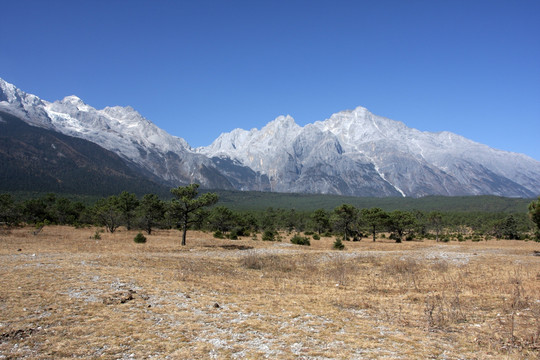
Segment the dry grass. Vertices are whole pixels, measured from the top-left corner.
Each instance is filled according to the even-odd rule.
[[[0,233],[0,359],[24,358],[39,359],[76,358],[129,359],[157,358],[230,359],[238,358],[375,359],[534,359],[540,356],[540,257],[533,255],[540,245],[532,242],[498,241],[439,244],[431,241],[396,244],[389,241],[345,243],[346,251],[331,250],[334,239],[311,240],[312,247],[296,246],[287,242],[271,243],[246,239],[234,241],[213,239],[208,233],[188,232],[188,245],[182,249],[177,231],[156,231],[144,245],[132,242],[136,232],[103,233],[100,240],[91,239],[97,229],[75,229],[64,227],[47,227],[35,237],[29,227]]]

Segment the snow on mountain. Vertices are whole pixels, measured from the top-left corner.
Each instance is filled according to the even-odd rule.
[[[467,195],[490,194],[505,196],[533,196],[540,193],[540,162],[524,155],[500,151],[449,132],[431,133],[409,128],[403,123],[375,115],[362,107],[333,114],[329,119],[301,127],[295,124],[292,118],[278,118],[260,130],[255,129],[248,131],[237,129],[230,133],[221,135],[213,144],[196,150],[209,156],[230,157],[269,176],[274,191],[283,191],[283,184],[299,192],[313,191],[360,195],[372,192],[384,195],[421,196],[430,195]],[[329,177],[324,171],[325,166],[330,166],[333,171],[340,169],[338,176],[332,179],[333,183],[345,182],[339,186],[318,186],[313,182],[318,177]],[[306,149],[310,149],[310,156],[305,157]]]
[[[52,125],[48,116],[44,108],[46,102],[31,94],[26,93],[17,88],[12,84],[8,83],[0,78],[0,108],[21,118],[31,125],[46,128],[52,128]]]
[[[223,134],[216,139],[209,147],[196,149],[198,152],[203,153],[211,157],[221,157],[225,156],[240,162],[256,171],[264,171],[270,173],[276,168],[286,155],[288,148],[301,129],[301,127],[295,123],[293,118],[289,116],[280,116],[260,130],[254,129],[250,131],[239,129],[233,130],[232,132]]]
[[[98,110],[86,104],[76,96],[68,96],[61,100],[50,103],[40,99],[34,95],[25,93],[0,78],[0,108],[23,119],[31,125],[48,128],[67,135],[88,140],[119,155],[128,161],[136,165],[145,173],[161,179],[165,183],[172,185],[196,182],[206,187],[231,189],[238,188],[253,190],[261,190],[266,189],[264,181],[259,179],[255,173],[236,164],[230,164],[224,172],[228,175],[222,174],[213,160],[194,152],[184,139],[170,135],[142,116],[131,107],[108,107]],[[244,177],[249,184],[242,183]],[[256,184],[252,186],[248,182]]]
[[[70,136],[83,137],[92,141],[108,149],[119,153],[125,157],[132,159],[138,156],[140,148],[147,149],[155,149],[163,153],[170,152],[181,153],[190,149],[189,145],[182,139],[170,135],[143,117],[131,107],[107,107],[101,110],[97,110],[86,104],[76,96],[68,96],[62,100],[46,104],[45,109],[56,129]]]
[[[530,197],[540,194],[540,162],[524,155],[497,150],[449,132],[431,133],[409,128],[403,123],[375,115],[362,107],[333,114],[329,119],[300,127],[291,116],[279,116],[261,129],[244,130],[237,129],[219,136],[210,146],[192,149],[184,139],[168,134],[130,107],[107,107],[99,111],[73,95],[51,103],[23,91],[0,79],[0,108],[24,119],[27,123],[91,141],[135,164],[144,172],[170,184],[200,183],[203,187],[246,190],[312,193],[326,193],[361,196],[402,196],[495,194],[503,196]]]

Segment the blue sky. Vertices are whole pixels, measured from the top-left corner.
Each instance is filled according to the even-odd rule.
[[[0,77],[26,91],[52,101],[74,94],[96,109],[115,105],[130,106],[171,134],[185,138],[192,146],[207,146],[221,133],[237,128],[260,128],[279,115],[290,114],[301,125],[328,118],[333,113],[363,105],[375,114],[397,120],[423,131],[450,131],[499,149],[524,153],[540,161],[540,0],[481,1],[468,0],[278,1],[166,1],[162,0],[146,1],[35,1],[3,1],[0,25]]]

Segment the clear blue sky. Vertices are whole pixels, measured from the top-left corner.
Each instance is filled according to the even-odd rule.
[[[128,104],[171,134],[185,138],[192,146],[208,145],[221,133],[237,128],[260,128],[279,115],[290,114],[301,125],[328,118],[333,113],[362,105],[376,114],[396,120],[423,131],[450,131],[499,149],[524,153],[540,161],[540,0],[476,0],[270,1],[195,1],[114,1],[35,1],[3,1],[0,10],[0,77],[51,102],[73,93],[95,108]]]

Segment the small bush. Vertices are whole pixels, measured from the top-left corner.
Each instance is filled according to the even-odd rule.
[[[395,240],[396,243],[401,243],[402,241],[401,237],[399,235],[395,233],[391,233],[389,237],[389,239],[394,240]]]
[[[333,244],[333,249],[339,250],[343,250],[345,247],[340,237],[338,237]]]
[[[230,233],[232,236],[243,237],[247,237],[251,235],[249,228],[238,226],[232,229]]]
[[[315,233],[312,231],[306,231],[305,230],[304,235],[309,236],[309,235],[313,235]]]
[[[134,241],[136,243],[146,243],[146,237],[140,232],[135,236]]]
[[[232,229],[227,237],[228,238],[232,240],[238,240],[240,236],[241,237],[251,236],[249,235],[251,235],[248,229],[241,227],[236,227]]]
[[[214,238],[223,239],[225,238],[224,234],[219,230],[216,230],[213,234],[213,236]]]
[[[265,241],[276,241],[276,235],[277,235],[275,231],[273,230],[265,230],[262,236],[262,240]]]
[[[317,234],[315,234],[312,236],[314,240],[320,240],[321,237]]]
[[[297,234],[293,236],[290,241],[294,244],[301,245],[310,246],[310,240],[306,237],[301,236],[298,234]]]
[[[96,230],[94,234],[91,238],[91,239],[100,240],[101,238],[101,233],[100,235],[101,231],[100,230]]]

